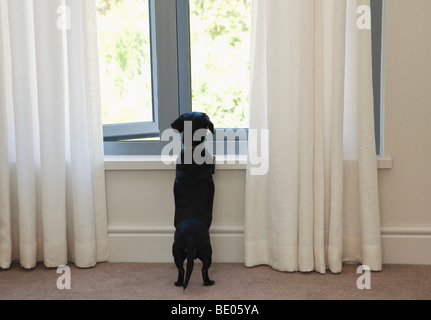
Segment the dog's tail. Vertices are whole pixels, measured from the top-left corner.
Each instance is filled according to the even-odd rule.
[[[187,260],[186,273],[185,280],[183,288],[185,290],[188,285],[193,269],[194,265],[195,251],[195,246],[191,243],[187,245]]]

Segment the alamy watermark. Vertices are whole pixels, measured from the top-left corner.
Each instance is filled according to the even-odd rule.
[[[57,14],[59,15],[57,19],[57,28],[61,30],[70,30],[71,28],[71,10],[69,6],[67,5],[61,5],[57,7]]]
[[[371,270],[369,266],[365,265],[361,265],[357,268],[356,273],[361,274],[361,276],[359,276],[356,282],[357,288],[361,290],[366,289],[371,289]]]
[[[65,289],[71,289],[71,274],[70,267],[66,266],[67,265],[63,265],[58,267],[56,272],[57,274],[61,274],[58,278],[56,284],[58,289],[62,290]]]
[[[365,290],[363,289],[370,290],[371,288],[371,270],[369,266],[365,265],[361,265],[357,267],[356,272],[357,274],[361,274],[356,281],[356,285],[359,290]],[[61,275],[57,278],[56,285],[59,290],[65,290],[63,289],[70,290],[71,288],[71,271],[69,266],[62,265],[57,268],[56,273]]]
[[[205,163],[209,164],[213,164],[213,158],[205,156],[202,152],[204,148],[211,154],[223,155],[230,154],[235,154],[235,140],[247,141],[247,130],[248,132],[248,142],[238,144],[239,154],[247,154],[249,167],[251,175],[266,175],[269,169],[269,159],[268,155],[269,149],[269,129],[235,129],[220,129],[216,130],[215,139],[215,151],[214,148],[214,136],[208,133],[208,129],[198,129],[193,134],[191,121],[184,121],[183,141],[177,130],[171,129],[164,130],[161,135],[161,141],[169,142],[163,148],[161,154],[161,158],[164,164],[180,163],[182,161],[186,164],[201,164]],[[184,158],[178,157],[173,159],[173,156],[180,154],[182,149],[184,149]],[[225,158],[221,158],[217,163],[230,162]],[[195,147],[193,142],[201,142]],[[226,140],[226,153],[225,150],[225,142]]]
[[[357,20],[356,24],[358,29],[363,30],[370,30],[371,28],[371,8],[367,5],[362,5],[357,8],[357,14],[361,15],[357,18]]]
[[[359,5],[357,9],[356,13],[361,16],[358,17],[356,22],[357,28],[361,30],[366,29],[371,29],[371,10],[370,6],[366,5]],[[71,8],[67,5],[61,5],[57,7],[57,13],[59,16],[57,19],[57,28],[61,30],[67,29],[67,30],[71,29]]]

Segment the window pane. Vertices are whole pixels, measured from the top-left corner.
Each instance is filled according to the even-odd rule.
[[[150,36],[149,27],[149,9],[148,0],[129,0],[125,1],[113,0],[97,0],[98,14],[98,33],[103,114],[103,124],[109,124],[148,121],[153,121],[151,77]]]
[[[190,0],[190,21],[192,92],[192,110],[206,112],[218,128],[248,128],[249,77],[250,59],[251,0]]]

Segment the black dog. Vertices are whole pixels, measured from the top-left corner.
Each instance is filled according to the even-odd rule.
[[[214,135],[214,127],[206,113],[190,112],[182,115],[171,124],[172,128],[184,133],[183,146],[176,165],[176,177],[174,185],[175,211],[174,225],[176,229],[172,251],[175,263],[178,269],[178,279],[174,285],[187,287],[194,265],[194,259],[199,258],[203,264],[202,271],[203,283],[206,287],[216,283],[208,277],[208,270],[212,261],[212,250],[209,231],[212,220],[213,201],[215,188],[212,176],[215,169],[214,157],[204,148],[205,135],[196,141],[186,135],[194,134],[200,129],[209,129]],[[186,275],[184,281],[184,270],[183,263],[187,259]],[[200,159],[198,164],[193,154],[198,155]]]

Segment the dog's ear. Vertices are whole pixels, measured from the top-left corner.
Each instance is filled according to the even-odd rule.
[[[214,134],[215,134],[214,125],[211,121],[209,117],[207,117],[209,116],[205,114],[207,122],[207,126],[210,131]]]
[[[184,115],[182,115],[176,119],[171,125],[172,128],[179,131],[179,133],[182,133],[184,130]]]
[[[214,134],[215,134],[214,125],[210,120],[208,124],[208,129]]]

